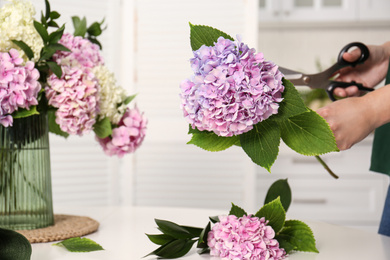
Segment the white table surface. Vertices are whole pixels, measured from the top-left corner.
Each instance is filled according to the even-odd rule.
[[[217,210],[170,208],[126,207],[110,207],[92,208],[87,207],[83,208],[61,208],[55,209],[55,214],[70,214],[91,217],[100,222],[99,231],[86,236],[101,245],[106,250],[84,253],[72,253],[63,248],[56,246],[52,246],[53,243],[32,244],[32,260],[87,260],[91,259],[98,260],[131,260],[142,259],[152,260],[157,258],[152,256],[143,258],[147,254],[157,248],[158,246],[149,241],[145,233],[152,234],[159,234],[154,221],[155,218],[172,221],[178,224],[199,227],[204,227],[207,223],[208,217],[228,213]],[[317,247],[320,253],[309,253],[295,252],[289,255],[288,260],[365,260],[369,259],[390,260],[390,237],[388,237],[365,231],[332,225],[320,222],[305,221],[312,229],[317,242]],[[220,259],[206,255],[197,255],[195,245],[188,255],[179,259],[194,260],[210,259],[215,260]]]

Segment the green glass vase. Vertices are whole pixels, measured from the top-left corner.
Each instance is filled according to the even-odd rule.
[[[52,199],[50,157],[48,127],[48,118],[46,112],[41,114],[18,119],[14,119],[13,127],[4,127],[0,124],[0,227],[16,230],[43,228],[54,224]]]

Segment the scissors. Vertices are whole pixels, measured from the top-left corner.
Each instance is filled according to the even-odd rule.
[[[338,59],[336,63],[324,71],[320,73],[314,74],[306,74],[288,69],[279,66],[279,70],[283,73],[285,78],[291,81],[294,85],[303,86],[308,86],[311,88],[318,88],[325,89],[329,97],[333,101],[337,100],[336,99],[333,93],[334,89],[339,87],[344,88],[351,86],[357,86],[359,90],[364,91],[373,91],[373,88],[368,88],[359,83],[354,82],[356,81],[348,82],[336,81],[330,80],[334,73],[342,68],[350,66],[355,67],[356,65],[364,63],[368,59],[369,55],[369,51],[366,45],[362,43],[358,42],[352,42],[343,47],[338,56]],[[359,48],[361,53],[359,58],[353,62],[349,62],[343,59],[343,54],[353,47]]]

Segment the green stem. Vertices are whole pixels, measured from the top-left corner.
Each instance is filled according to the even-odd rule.
[[[340,178],[334,173],[333,172],[328,166],[319,156],[315,156],[316,158],[321,164],[328,172],[330,175],[336,179]]]

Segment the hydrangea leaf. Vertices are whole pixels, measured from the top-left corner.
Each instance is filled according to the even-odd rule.
[[[38,115],[39,113],[36,106],[31,106],[29,110],[25,109],[20,109],[16,111],[12,114],[12,117],[15,119],[27,117],[34,115]]]
[[[309,111],[280,122],[278,122],[280,127],[282,140],[293,150],[304,155],[314,156],[338,150],[333,133],[330,129],[328,123],[314,111]]]
[[[255,215],[256,217],[261,218],[263,217],[270,222],[267,224],[269,225],[274,229],[275,233],[278,233],[283,227],[285,222],[286,214],[286,213],[281,202],[279,196],[278,198],[264,205]]]
[[[5,229],[0,228],[0,259],[7,259],[30,260],[32,252],[32,248],[30,242],[21,234],[11,230]]]
[[[188,230],[181,226],[175,223],[169,221],[157,219],[155,219],[156,225],[157,223],[158,228],[161,232],[165,234],[173,237],[177,239],[183,239],[196,237],[188,231]]]
[[[274,121],[270,120],[265,120],[255,125],[251,131],[245,133],[240,135],[240,142],[243,149],[247,155],[251,158],[253,162],[263,167],[269,171],[271,167],[276,159],[279,151],[280,137],[280,130],[278,126]]]
[[[146,234],[150,241],[154,243],[155,244],[159,245],[163,245],[171,241],[175,240],[175,238],[169,235],[163,234]]]
[[[68,251],[73,252],[87,252],[103,250],[102,246],[90,239],[86,238],[74,237],[75,238],[70,238],[60,242],[52,245],[64,246]]]
[[[229,215],[233,215],[239,218],[245,216],[243,215],[248,215],[245,210],[239,207],[232,203],[232,205],[231,209],[229,213]]]
[[[23,50],[26,55],[28,58],[30,60],[34,58],[34,52],[32,50],[25,42],[16,40],[12,40],[13,43]]]
[[[219,136],[212,132],[204,131],[198,131],[197,133],[193,133],[191,140],[186,144],[193,144],[205,150],[213,152],[226,150],[228,148],[236,144],[239,137],[237,136],[227,137],[223,137]]]
[[[285,88],[284,92],[283,93],[283,99],[278,110],[278,113],[270,117],[274,120],[284,120],[293,116],[301,114],[308,111],[308,109],[305,105],[299,93],[294,86],[290,81],[283,78],[282,83]]]
[[[275,238],[278,240],[281,245],[285,244],[289,248],[285,249],[288,254],[287,249],[305,252],[314,252],[318,253],[319,252],[316,246],[316,242],[312,231],[308,225],[301,221],[295,220],[286,220],[283,228],[279,234],[277,234]]]
[[[224,37],[226,39],[234,40],[232,37],[225,33],[217,29],[213,28],[209,26],[199,25],[194,25],[190,23],[190,37],[191,47],[193,51],[197,50],[203,45],[210,46],[214,45],[214,44],[220,36]]]
[[[183,256],[189,252],[196,240],[184,239],[177,239],[163,245],[147,255],[145,257],[147,256],[154,255],[158,256],[162,258],[178,258]]]
[[[93,127],[93,130],[98,137],[101,138],[105,138],[111,135],[112,133],[112,127],[109,118],[106,117],[96,122]]]
[[[208,222],[207,226],[203,229],[201,235],[200,233],[199,239],[197,244],[197,248],[208,248],[207,240],[208,234],[211,230],[211,224],[212,223]]]
[[[56,120],[55,111],[53,110],[48,110],[48,116],[49,132],[53,133],[60,136],[67,138],[69,135],[69,134],[61,130],[59,125],[56,123],[55,118]]]
[[[281,202],[286,213],[291,203],[292,193],[291,194],[291,189],[288,183],[287,179],[282,179],[275,181],[270,187],[266,195],[264,204],[266,204],[280,197]]]

